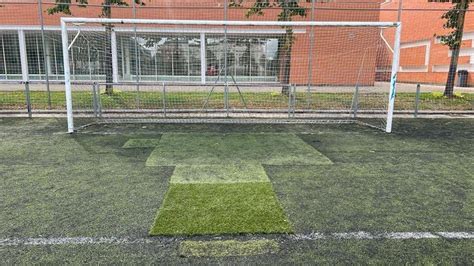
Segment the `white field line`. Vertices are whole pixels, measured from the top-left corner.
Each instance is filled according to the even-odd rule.
[[[295,241],[314,240],[334,240],[343,239],[360,240],[383,239],[390,239],[394,240],[405,239],[413,240],[422,239],[474,239],[474,232],[396,232],[374,233],[361,231],[357,232],[349,232],[325,234],[324,233],[296,234],[289,236],[289,240]],[[101,237],[58,237],[56,238],[6,238],[0,239],[0,247],[11,246],[18,246],[22,245],[31,246],[60,245],[86,245],[109,244],[119,245],[128,244],[156,244],[160,242],[160,239],[156,238],[137,238]]]
[[[474,232],[395,232],[373,233],[362,231],[356,232],[349,232],[339,233],[325,234],[321,233],[299,234],[292,235],[290,238],[294,240],[306,240],[329,239],[354,239],[358,240],[369,239],[435,239],[439,238],[452,239],[474,239]]]
[[[51,245],[83,245],[106,244],[142,244],[153,243],[152,239],[142,238],[128,238],[106,237],[59,237],[55,238],[12,238],[0,239],[0,246],[7,246],[30,245],[34,246]]]

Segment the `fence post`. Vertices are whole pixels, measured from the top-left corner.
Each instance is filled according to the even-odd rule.
[[[292,99],[293,97],[293,102],[292,117],[295,117],[296,103],[296,92],[297,88],[295,84],[293,86],[293,91],[292,95],[293,93]]]
[[[403,0],[399,0],[398,10],[397,15],[397,21],[400,22],[401,22],[401,18],[403,9]]]
[[[98,115],[98,110],[97,93],[97,84],[95,81],[92,85],[93,102],[93,107],[94,115],[97,119]]]
[[[137,92],[136,99],[136,105],[138,111],[140,108],[141,103],[140,94],[140,89],[141,69],[141,55],[138,46],[137,28],[134,24],[133,30],[134,34],[134,45],[135,57],[136,65],[135,69],[136,79],[136,94]],[[132,14],[134,19],[138,18],[137,17],[136,2],[132,0]]]
[[[51,111],[52,108],[51,97],[50,85],[49,76],[49,61],[48,57],[49,57],[48,53],[49,53],[48,49],[46,48],[46,44],[44,26],[43,10],[42,5],[42,0],[38,0],[38,14],[40,19],[41,37],[42,42],[43,58],[46,83],[48,107]],[[40,75],[41,77],[41,72]]]
[[[206,45],[205,41],[206,41],[205,35],[204,33],[200,33],[200,49],[201,67],[201,75],[200,73],[201,79],[201,84],[206,84],[206,69],[207,65],[206,60]]]
[[[166,89],[165,82],[163,82],[162,98],[163,108],[163,112],[165,119],[166,117]]]
[[[101,119],[102,115],[102,108],[101,99],[100,86],[97,82],[96,84],[97,98],[97,109],[98,115]]]
[[[227,33],[228,33],[227,25],[228,24],[224,25],[224,84],[224,104],[226,111],[226,117],[229,117],[229,91],[227,75],[228,75],[228,61],[227,63],[228,55],[228,37]],[[224,7],[224,21],[226,21],[227,23],[228,17],[228,13],[227,15],[228,9],[228,0],[225,0]],[[251,62],[251,60],[248,61]]]
[[[311,108],[311,104],[312,98],[311,100],[312,79],[313,58],[314,40],[314,26],[311,26],[310,29],[309,39],[310,39],[309,47],[308,62],[308,76],[307,93],[306,97],[307,105],[307,109],[310,110]],[[315,21],[315,4],[316,0],[311,0],[311,21]]]
[[[26,106],[27,107],[28,117],[31,118],[32,118],[31,98],[30,95],[29,82],[27,81],[24,82],[25,88]]]
[[[295,93],[296,89],[296,85],[289,85],[288,102],[288,118],[294,117],[296,100]]]
[[[288,92],[288,118],[291,118],[291,95],[292,87],[291,84]]]
[[[358,108],[359,99],[358,101],[359,94],[359,87],[360,86],[356,85],[354,94],[353,98],[352,107],[353,114],[353,118],[357,118]]]
[[[136,103],[136,109],[139,110],[140,110],[141,105],[140,90],[140,86],[138,80],[135,84],[136,90],[136,95],[135,99]]]
[[[419,84],[417,84],[416,92],[415,105],[414,116],[416,119],[418,115],[419,105],[421,89],[421,85]]]

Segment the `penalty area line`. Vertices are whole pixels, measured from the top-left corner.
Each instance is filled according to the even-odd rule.
[[[340,239],[363,240],[380,239],[397,240],[440,239],[474,239],[474,232],[395,232],[373,233],[362,231],[357,232],[325,233],[294,234],[282,236],[282,240],[286,239],[292,241],[321,240],[336,240]],[[0,239],[0,247],[11,246],[19,246],[23,245],[28,246],[65,245],[92,245],[109,244],[116,245],[139,244],[157,244],[161,242],[159,238],[151,238],[105,237],[56,237],[54,238],[6,238]]]

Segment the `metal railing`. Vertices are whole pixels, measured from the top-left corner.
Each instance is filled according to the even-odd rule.
[[[132,108],[128,106],[121,106],[113,107],[105,105],[105,113],[131,112],[136,114],[141,112],[148,113],[152,110],[161,112],[166,116],[167,112],[176,113],[185,112],[198,113],[202,112],[213,113],[221,112],[223,108],[214,108],[202,105],[212,88],[219,87],[223,92],[224,83],[210,84],[204,84],[189,82],[127,82],[113,83],[82,81],[72,81],[72,86],[78,89],[73,92],[73,103],[76,95],[83,94],[90,98],[91,106],[78,106],[76,112],[98,117],[102,114],[104,108],[101,102],[101,97],[108,97],[103,90],[106,85],[112,85],[126,98],[128,94],[135,96],[138,104]],[[45,89],[46,81],[0,81],[0,115],[23,115],[27,117],[33,117],[37,114],[46,114],[65,115],[65,101],[62,81],[48,81],[51,89],[48,93]],[[341,113],[350,114],[351,118],[357,118],[358,114],[371,113],[368,109],[360,109],[360,92],[356,89],[348,104],[332,110],[321,108],[308,109],[303,102],[305,96],[301,86],[290,84],[290,90],[284,101],[271,101],[272,97],[284,97],[278,94],[267,98],[259,98],[260,104],[255,102],[256,92],[265,92],[271,96],[272,91],[267,83],[258,84],[238,84],[244,91],[244,100],[249,101],[249,107],[242,104],[236,107],[231,106],[232,112],[241,113],[249,112],[260,113],[287,113],[289,117],[294,117],[298,113],[303,114],[320,113]],[[406,88],[402,88],[397,97],[395,115],[411,115],[415,118],[424,115],[448,113],[457,114],[474,114],[474,97],[468,92],[469,88],[465,88],[466,92],[457,100],[450,100],[442,97],[442,87],[422,84],[413,84]],[[178,108],[179,96],[183,95],[181,101],[185,102],[187,97],[193,101],[193,93],[203,97],[199,103],[192,106],[182,106]],[[159,103],[146,98],[160,92]],[[138,84],[141,88],[141,96],[128,88],[135,88]],[[274,83],[270,87],[277,91],[281,84]],[[221,96],[222,92],[218,92],[218,97],[212,95],[212,101]],[[237,95],[238,91],[234,89],[230,93]],[[141,110],[136,107],[142,102]],[[45,95],[50,94],[50,101]],[[122,92],[120,88],[127,88]],[[38,87],[44,87],[39,91]]]

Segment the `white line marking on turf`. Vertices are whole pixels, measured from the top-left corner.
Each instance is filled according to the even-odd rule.
[[[395,239],[424,239],[439,238],[439,236],[428,232],[398,232],[394,233],[386,233],[386,238]]]
[[[0,239],[0,246],[6,246],[29,245],[64,245],[71,244],[75,245],[98,244],[135,244],[150,243],[154,242],[150,239],[140,238],[135,239],[129,238],[105,237],[94,238],[92,237],[61,237],[57,238],[14,238]]]
[[[474,232],[409,232],[395,232],[373,233],[362,231],[357,232],[351,232],[337,233],[325,234],[321,233],[299,234],[295,234],[291,236],[291,239],[296,240],[307,240],[330,239],[354,239],[358,240],[367,239],[434,239],[438,238],[453,239],[474,239]]]
[[[299,241],[305,240],[344,239],[362,240],[381,239],[409,239],[413,240],[420,239],[474,239],[474,232],[396,232],[374,233],[361,231],[357,232],[330,233],[328,234],[315,232],[308,234],[295,234],[289,236],[290,240]],[[159,240],[155,238],[134,238],[102,237],[59,237],[55,238],[8,238],[0,239],[0,247],[5,246],[10,246],[29,245],[33,246],[56,245],[85,245],[108,244],[114,244],[118,245],[123,244],[142,244],[159,243]]]
[[[474,239],[474,232],[437,232],[437,234],[445,238],[460,239]]]

